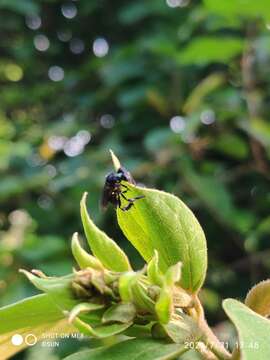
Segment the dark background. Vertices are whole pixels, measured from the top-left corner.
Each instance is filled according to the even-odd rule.
[[[91,0],[67,1],[1,0],[0,6],[0,300],[2,306],[33,294],[35,289],[17,272],[19,268],[37,268],[49,275],[62,275],[70,272],[73,264],[69,242],[74,231],[83,232],[79,215],[79,202],[84,190],[89,192],[89,211],[99,226],[112,236],[127,252],[136,269],[144,263],[119,231],[113,208],[104,213],[98,207],[105,176],[112,168],[108,150],[112,148],[139,183],[174,193],[189,205],[199,219],[207,237],[209,253],[209,267],[206,282],[201,295],[211,324],[220,326],[225,318],[221,305],[222,298],[233,297],[243,300],[248,289],[257,282],[268,277],[270,268],[269,245],[270,223],[269,163],[270,149],[269,99],[270,77],[270,8],[267,0],[256,2],[247,0],[221,1],[168,0],[104,1]],[[59,358],[49,349],[39,349],[39,359],[54,360]],[[36,357],[32,348],[24,357],[28,360]]]

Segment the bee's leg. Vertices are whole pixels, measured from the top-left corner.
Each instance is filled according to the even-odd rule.
[[[134,202],[136,200],[140,199],[145,198],[145,195],[139,195],[141,196],[137,196],[129,200],[132,200]]]
[[[129,202],[129,204],[123,208],[121,209],[124,211],[128,211],[134,204],[134,202]]]
[[[128,191],[128,187],[126,185],[122,184],[121,183],[121,187],[125,188],[125,190],[123,191],[120,192],[122,193],[126,193]]]
[[[119,195],[121,195],[118,197],[122,196],[122,198],[124,198],[128,203],[126,206],[122,207],[119,208],[123,211],[126,211],[130,209],[133,204],[133,203],[132,199],[128,199],[123,193],[122,191]]]
[[[127,211],[128,210],[133,206],[135,201],[139,199],[141,199],[145,197],[144,195],[139,196],[132,198],[128,198],[124,195],[122,194],[124,193],[120,193],[121,196],[127,201],[128,201],[128,205],[124,206],[126,207],[120,208],[124,211]]]
[[[127,211],[133,204],[133,202],[129,202],[129,200],[129,199],[126,198],[122,193],[122,192],[117,196],[117,200],[119,209],[121,209],[123,211]],[[130,203],[126,206],[122,207],[120,196],[121,196],[127,201]]]
[[[117,206],[115,207],[120,207],[118,208],[122,209],[121,206],[122,205],[121,202],[120,196],[119,195],[117,196],[116,197]]]

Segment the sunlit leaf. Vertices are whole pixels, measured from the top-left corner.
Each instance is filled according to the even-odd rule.
[[[254,311],[258,313],[263,316],[269,316],[270,314],[270,280],[266,280],[257,284],[253,287],[251,289],[248,293],[245,300],[245,304]]]
[[[241,360],[253,360],[259,357],[261,359],[270,359],[270,346],[269,342],[270,324],[270,320],[267,319],[259,315],[251,310],[246,306],[238,301],[233,299],[227,299],[223,301],[223,306],[227,314],[232,321],[236,327],[238,332],[239,338],[239,344],[241,355]]]
[[[87,194],[85,193],[81,201],[81,215],[84,228],[88,243],[93,253],[101,262],[106,268],[111,270],[118,271],[127,271],[131,269],[129,262],[127,257],[121,248],[111,239],[102,231],[96,227],[96,226],[90,218],[87,211],[86,204],[86,198]]]
[[[180,283],[183,287],[192,291],[198,290],[202,284],[204,280],[207,264],[206,243],[203,231],[194,215],[188,207],[178,198],[170,194],[158,190],[135,187],[133,185],[126,183],[129,189],[126,195],[131,198],[138,196],[144,195],[145,197],[136,201],[132,207],[127,211],[117,210],[117,214],[119,225],[129,241],[134,245],[148,263],[153,258],[155,248],[158,251],[160,268],[164,273],[171,266],[181,261],[183,265]]]
[[[27,346],[24,340],[20,346],[16,346],[12,344],[11,339],[13,335],[18,334],[25,338],[28,334],[32,334],[36,336],[38,340],[47,333],[64,333],[76,332],[74,326],[69,324],[63,313],[47,294],[43,294],[32,297],[4,307],[0,309],[0,349],[2,358],[6,358],[21,350]]]
[[[243,49],[243,43],[240,38],[220,37],[198,37],[193,40],[187,47],[183,49],[179,55],[178,59],[179,63],[187,65],[191,64],[202,65],[206,65],[210,63],[220,62],[226,64],[233,58],[241,53]]]
[[[172,359],[176,358],[187,351],[189,349],[183,345],[175,344],[169,344],[165,342],[150,339],[144,338],[146,339],[136,339],[124,341],[111,346],[97,349],[83,351],[69,356],[64,360],[127,360],[125,359],[133,360],[138,359],[138,355],[141,359],[148,360],[159,360]]]

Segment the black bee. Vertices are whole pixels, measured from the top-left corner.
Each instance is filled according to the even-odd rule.
[[[133,198],[127,198],[124,194],[128,191],[128,187],[120,182],[122,181],[126,181],[130,183],[135,185],[135,181],[131,175],[124,167],[120,167],[117,172],[112,172],[107,175],[105,179],[105,184],[103,190],[101,204],[103,209],[106,209],[109,203],[113,204],[115,208],[119,207],[121,210],[126,211],[130,209],[133,205],[135,201],[139,199],[144,198],[144,195]],[[126,206],[122,207],[121,198],[125,199],[128,203]]]

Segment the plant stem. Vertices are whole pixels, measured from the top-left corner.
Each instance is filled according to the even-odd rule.
[[[205,318],[203,308],[197,296],[196,295],[195,302],[195,308],[197,312],[198,316],[198,322],[199,326],[203,332],[204,336],[201,340],[207,347],[210,351],[215,354],[218,359],[223,360],[227,360],[232,359],[232,355],[227,351],[213,332],[209,326]]]

